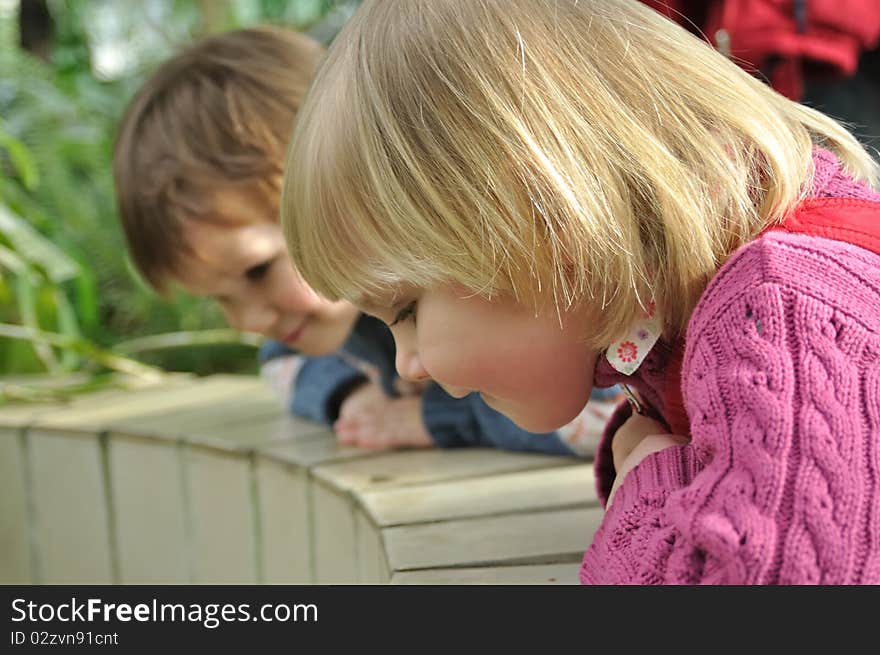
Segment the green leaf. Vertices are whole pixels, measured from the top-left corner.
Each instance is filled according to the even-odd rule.
[[[81,273],[74,281],[76,291],[75,302],[78,316],[81,322],[82,329],[88,330],[92,330],[98,325],[99,315],[99,302],[96,290],[96,286],[93,273],[87,267],[81,267]]]
[[[12,250],[0,244],[0,266],[16,274],[23,275],[29,273],[29,267],[26,261]]]
[[[35,376],[5,377],[0,384],[0,404],[12,402],[65,402],[70,400],[76,395],[103,389],[128,389],[135,385],[128,384],[128,378],[114,373],[78,373],[73,375],[48,377],[44,375]]]
[[[37,315],[37,305],[36,290],[27,276],[16,276],[16,296],[22,323],[27,327],[36,331],[40,330]],[[43,364],[50,373],[57,373],[59,369],[59,364],[50,346],[44,342],[33,342],[32,345],[37,355]]]
[[[73,278],[78,274],[80,269],[76,262],[30,226],[24,219],[14,213],[5,205],[0,202],[0,232],[7,238],[17,254],[32,264],[38,266],[44,270],[51,281],[58,283]]]
[[[58,332],[66,336],[77,338],[81,338],[81,334],[75,311],[72,305],[66,295],[59,287],[52,289],[57,313]],[[80,363],[80,357],[73,351],[66,349],[61,351],[61,361],[65,369],[72,370],[76,368]]]
[[[4,131],[0,122],[0,147],[6,148],[13,166],[17,171],[24,185],[28,190],[32,191],[36,189],[39,183],[39,171],[34,161],[25,145],[19,140]]]
[[[148,351],[173,348],[216,345],[221,344],[238,344],[259,347],[264,338],[256,333],[242,332],[227,328],[192,331],[185,331],[153,335],[148,336],[117,343],[112,350],[116,352],[128,355]]]
[[[88,340],[40,330],[20,325],[0,324],[0,337],[26,340],[34,344],[38,343],[63,348],[68,348],[90,358],[109,369],[135,376],[147,381],[161,381],[164,376],[163,371],[137,361],[97,347]]]

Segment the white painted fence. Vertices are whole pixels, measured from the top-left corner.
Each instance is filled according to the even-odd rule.
[[[242,376],[170,376],[164,384],[137,390],[93,393],[66,405],[27,405],[0,409],[0,584],[202,584],[247,583],[297,584],[406,583],[435,584],[576,583],[579,561],[602,517],[594,491],[592,463],[568,458],[480,449],[428,450],[378,453],[340,446],[325,427],[284,415],[260,379]]]

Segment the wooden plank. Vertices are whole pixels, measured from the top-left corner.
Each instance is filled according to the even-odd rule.
[[[572,458],[480,448],[443,449],[399,451],[391,452],[364,459],[318,466],[313,469],[313,475],[322,482],[341,490],[365,493],[369,491],[448,480],[458,480],[502,473],[563,466],[578,460]]]
[[[356,533],[352,502],[348,494],[315,485],[309,469],[317,464],[375,457],[376,453],[370,450],[340,446],[334,434],[325,428],[323,431],[288,440],[282,444],[258,447],[259,456],[297,467],[302,472],[307,495],[311,500],[309,531],[311,536],[312,574],[311,580],[320,584],[352,584],[358,580]]]
[[[505,563],[530,564],[567,562],[580,557],[586,549],[601,521],[604,511],[600,508],[586,508],[468,519],[429,524],[384,528],[383,534],[390,567],[393,572],[405,570],[450,567],[483,567]]]
[[[11,585],[34,584],[29,538],[30,530],[28,511],[27,489],[20,431],[16,429],[0,428],[0,584]]]
[[[192,443],[226,449],[249,449],[279,445],[295,439],[309,438],[326,434],[327,428],[316,423],[282,415],[279,410],[263,415],[253,413],[243,416],[237,413],[235,407],[224,406],[219,408],[215,406],[205,406],[183,418],[175,414],[168,414],[155,423],[148,425],[126,426],[123,431],[127,433],[152,434],[182,438]]]
[[[114,582],[111,543],[108,519],[107,500],[100,443],[96,435],[32,429],[28,432],[31,456],[34,504],[39,563],[43,584],[110,584]]]
[[[111,435],[109,445],[110,475],[114,502],[120,581],[124,584],[185,584],[192,581],[185,496],[180,448],[176,442]]]
[[[325,427],[322,431],[304,435],[308,438],[299,438],[279,443],[262,446],[257,449],[261,455],[305,468],[309,468],[330,462],[350,461],[356,459],[371,459],[378,456],[376,451],[339,445],[335,435]]]
[[[184,387],[195,379],[191,374],[165,374],[161,382],[150,382],[128,376],[118,376],[118,386],[86,393],[73,395],[68,399],[54,402],[24,403],[14,403],[0,407],[0,425],[10,427],[27,427],[40,418],[50,415],[69,412],[74,409],[91,407],[95,408],[118,404],[125,401],[135,395],[139,397],[148,396],[153,393],[167,393],[168,389]]]
[[[130,401],[133,395],[149,394],[145,391],[135,392],[113,388],[76,396],[64,401],[50,402],[13,404],[0,409],[0,426],[24,428],[45,421],[49,421],[51,417],[68,415],[72,412],[113,406]]]
[[[265,444],[253,444],[262,448],[270,448],[275,445],[282,446],[288,443],[304,439],[334,437],[332,432],[328,427],[313,421],[282,412],[277,414],[258,419],[259,430],[266,435]],[[241,426],[237,424],[233,425],[236,429]],[[219,438],[225,438],[221,434]]]
[[[583,508],[595,501],[592,466],[570,458],[482,449],[434,450],[382,453],[339,446],[329,430],[310,422],[289,418],[269,403],[260,379],[207,381],[134,399],[106,396],[100,404],[84,403],[41,419],[41,425],[70,427],[66,430],[41,428],[34,434],[59,436],[80,444],[78,456],[70,458],[68,443],[64,457],[82,471],[88,468],[83,444],[92,443],[97,452],[91,476],[101,489],[104,459],[96,436],[87,434],[91,426],[113,426],[108,452],[112,498],[100,490],[98,503],[79,500],[70,515],[80,522],[80,511],[90,504],[104,510],[104,536],[93,530],[96,540],[104,539],[109,581],[228,583],[372,583],[403,580],[402,573],[470,569],[475,577],[479,570],[504,565],[508,578],[516,568],[578,561],[596,526],[585,525],[585,518],[600,510]],[[58,553],[43,553],[44,544],[64,542],[38,529],[41,560],[52,561],[44,580],[58,571]],[[41,482],[52,466],[44,449],[38,454]],[[138,430],[155,436],[145,439],[125,435]],[[172,437],[184,437],[188,445],[178,446]],[[47,503],[43,497],[34,503],[38,509]],[[70,583],[97,582],[73,578]]]
[[[199,584],[254,584],[259,582],[255,521],[257,516],[252,485],[251,460],[247,454],[221,451],[189,445],[185,450],[188,491],[192,509],[190,515],[192,526],[195,582]]]
[[[152,411],[125,417],[110,426],[115,429],[135,432],[141,434],[189,434],[196,430],[212,429],[233,424],[243,424],[253,420],[281,414],[283,410],[277,400],[263,382],[258,378],[252,379],[246,378],[246,382],[236,389],[234,395],[218,398],[214,396],[199,397],[193,402],[169,411],[163,407],[156,408]]]
[[[147,389],[136,393],[122,392],[110,402],[110,398],[95,398],[85,400],[64,411],[54,412],[37,420],[34,425],[62,429],[73,429],[96,430],[121,425],[125,419],[136,420],[138,416],[169,412],[208,401],[222,403],[261,382],[254,376],[218,376],[188,381],[184,384],[176,384],[158,389]]]
[[[523,472],[374,491],[356,492],[361,504],[378,526],[384,527],[506,513],[591,505],[598,505],[592,461],[576,464]]]
[[[358,580],[357,551],[357,530],[352,502],[349,496],[316,484],[312,489],[313,509],[314,552],[315,560],[315,582],[319,584],[355,584]]]
[[[314,513],[315,531],[321,540],[315,547],[316,567],[319,573],[317,582],[352,583],[359,579],[360,571],[352,551],[359,552],[359,548],[374,549],[375,545],[367,542],[368,538],[365,534],[363,543],[355,542],[358,532],[352,508],[359,502],[360,493],[378,489],[389,489],[451,479],[460,480],[504,472],[540,467],[557,467],[573,461],[567,458],[484,449],[461,449],[457,450],[428,450],[388,452],[342,462],[331,463],[313,467],[315,509]],[[373,577],[385,574],[372,565],[363,573]],[[373,554],[366,554],[369,561],[374,562]]]
[[[400,585],[556,585],[579,585],[578,576],[580,561],[575,562],[540,565],[501,566],[477,568],[452,568],[397,572],[392,577],[389,583]]]
[[[69,408],[69,404],[61,402],[54,402],[52,403],[42,403],[14,404],[3,407],[0,411],[0,427],[11,429],[21,429],[30,426],[40,417]]]
[[[265,584],[306,584],[312,582],[312,560],[309,513],[309,501],[306,477],[307,473],[299,468],[262,457],[256,457],[256,468],[260,506],[261,544]]]
[[[384,584],[389,582],[390,574],[386,558],[381,534],[379,530],[361,510],[357,510],[355,516],[356,545],[358,573],[357,581],[362,584]]]

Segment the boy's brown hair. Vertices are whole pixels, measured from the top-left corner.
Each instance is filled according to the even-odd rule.
[[[203,39],[164,63],[141,88],[131,102],[120,125],[115,144],[113,164],[118,210],[134,264],[149,284],[162,293],[180,268],[181,256],[190,251],[182,228],[184,221],[204,217],[218,208],[212,206],[212,197],[219,188],[259,189],[279,195],[285,152],[296,114],[324,51],[320,43],[293,31],[267,25],[228,32]]]

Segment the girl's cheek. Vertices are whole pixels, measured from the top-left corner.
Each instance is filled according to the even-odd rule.
[[[480,363],[475,353],[469,353],[466,343],[457,344],[451,341],[446,345],[437,345],[420,350],[421,365],[431,378],[444,385],[458,389],[477,390],[481,387]]]
[[[442,351],[437,348],[435,344],[430,343],[415,330],[411,337],[414,341],[415,349],[419,358],[422,367],[431,377],[439,382],[445,382],[446,373],[447,373]]]

